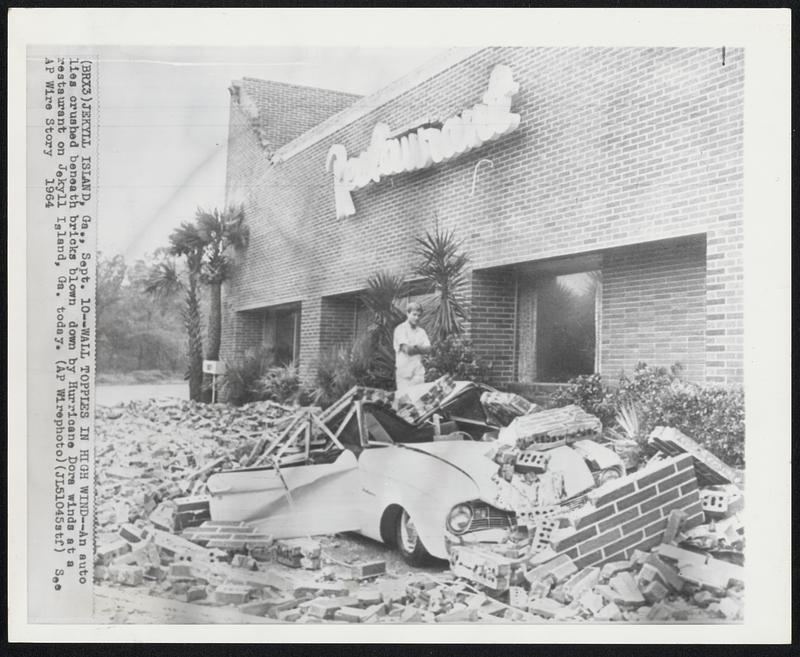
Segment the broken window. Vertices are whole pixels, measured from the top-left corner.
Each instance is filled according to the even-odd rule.
[[[295,362],[299,354],[300,330],[300,308],[298,304],[290,306],[265,310],[263,328],[263,345],[272,351],[272,360],[279,365],[287,365]]]
[[[601,273],[597,270],[548,277],[538,280],[536,287],[536,360],[537,380],[543,382],[564,382],[577,375],[592,374],[595,370],[597,299]]]

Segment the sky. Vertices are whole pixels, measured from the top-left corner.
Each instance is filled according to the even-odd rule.
[[[105,256],[121,254],[130,262],[166,244],[170,231],[183,221],[192,220],[198,207],[209,209],[223,206],[229,105],[229,86],[232,80],[251,77],[338,90],[365,95],[375,92],[447,49],[442,47],[391,48],[319,48],[305,47],[251,48],[132,47],[102,49],[99,70],[99,198],[98,249]]]

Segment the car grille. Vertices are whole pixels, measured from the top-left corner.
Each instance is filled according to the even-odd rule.
[[[490,529],[507,529],[513,527],[513,513],[495,508],[489,505],[482,504],[480,505],[473,505],[473,518],[468,528],[465,533]],[[478,513],[483,517],[477,518]]]

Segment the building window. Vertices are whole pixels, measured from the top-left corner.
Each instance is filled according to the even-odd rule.
[[[278,365],[287,365],[296,361],[299,354],[300,332],[300,310],[299,303],[291,306],[267,309],[264,314],[263,333],[263,345],[272,352],[272,360]]]
[[[599,270],[543,277],[537,280],[535,287],[535,348],[536,380],[540,382],[564,382],[575,376],[595,373],[597,363],[596,354],[600,283],[601,279]]]

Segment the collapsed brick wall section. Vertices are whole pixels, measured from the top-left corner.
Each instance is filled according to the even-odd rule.
[[[676,508],[685,512],[684,529],[705,522],[696,479],[692,456],[687,454],[664,460],[617,481],[606,484],[589,494],[593,505],[573,518],[573,532],[566,536],[560,536],[550,544],[558,555],[564,554],[570,557],[578,568],[629,558],[635,549],[646,550],[662,543],[670,512]]]

